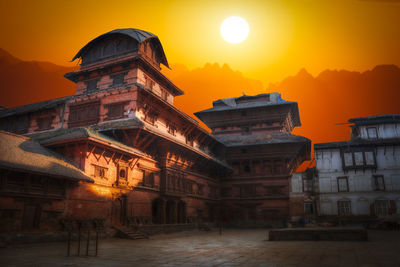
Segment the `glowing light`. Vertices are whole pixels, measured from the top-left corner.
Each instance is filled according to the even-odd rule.
[[[247,37],[249,33],[249,26],[246,20],[240,17],[236,16],[232,16],[230,17],[225,19],[222,23],[220,29],[221,36],[222,36],[224,40],[230,43],[240,43],[244,41]]]

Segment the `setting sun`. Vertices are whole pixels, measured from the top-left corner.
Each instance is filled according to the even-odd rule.
[[[230,17],[225,19],[222,23],[220,29],[221,35],[225,41],[229,42],[230,43],[240,43],[244,41],[247,37],[249,33],[249,26],[246,20],[240,17],[236,16],[232,16]]]

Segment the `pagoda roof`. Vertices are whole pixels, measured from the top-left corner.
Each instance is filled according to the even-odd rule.
[[[87,176],[83,171],[78,168],[71,162],[67,159],[59,154],[43,146],[38,142],[27,137],[3,131],[0,131],[0,167],[23,172],[27,172],[50,176],[58,178],[62,178],[76,181],[83,180],[89,182],[93,182],[93,179]]]
[[[159,51],[161,55],[161,63],[165,65],[165,66],[169,68],[168,62],[161,43],[157,36],[149,32],[142,30],[131,28],[124,28],[120,29],[116,29],[109,32],[103,34],[95,38],[88,43],[82,48],[79,51],[74,57],[72,61],[83,56],[94,44],[103,39],[115,34],[119,34],[127,36],[136,40],[137,42],[141,43],[147,40],[151,40],[155,45]]]
[[[216,136],[215,138],[228,147],[244,146],[257,145],[268,145],[290,143],[312,143],[309,139],[302,136],[295,135],[285,132],[276,132],[278,133],[259,134],[255,134],[235,136]]]

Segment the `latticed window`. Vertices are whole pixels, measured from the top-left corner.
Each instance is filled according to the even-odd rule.
[[[338,192],[347,192],[349,191],[348,186],[348,178],[346,177],[339,177],[337,178],[338,188]]]
[[[373,178],[374,186],[374,190],[379,191],[384,191],[385,189],[384,176],[382,175],[374,175]]]
[[[369,139],[376,139],[378,137],[377,132],[377,131],[376,127],[368,127],[367,130],[367,134]]]
[[[313,203],[311,202],[305,202],[304,205],[304,211],[305,215],[313,215],[314,213]]]
[[[115,86],[116,86],[124,84],[124,79],[126,74],[124,73],[119,73],[121,74],[117,74],[113,76],[112,77],[113,81],[112,85]]]
[[[304,179],[303,182],[303,192],[312,192],[313,190],[313,180],[311,179]]]
[[[338,215],[343,216],[351,215],[351,201],[338,201]]]
[[[142,185],[148,187],[154,187],[154,173],[151,173],[144,170],[142,170]]]
[[[353,166],[353,156],[351,152],[347,152],[345,153],[344,154],[344,163],[346,167]]]
[[[389,207],[389,201],[387,200],[376,200],[374,204],[375,210],[375,214],[378,216],[386,216],[388,215]]]
[[[108,110],[107,115],[108,119],[113,119],[120,118],[124,117],[124,108],[126,104],[126,102],[119,102],[121,103],[116,103],[107,105]]]
[[[241,185],[240,188],[240,196],[243,197],[248,197],[255,196],[256,194],[256,188],[254,184],[251,184],[247,185]]]
[[[94,102],[91,102],[83,104],[76,105],[70,106],[70,110],[69,119],[68,123],[69,127],[74,127],[85,126],[95,124],[98,122],[99,118],[99,108],[100,106],[98,101]]]
[[[97,177],[105,179],[107,178],[107,168],[95,165],[94,166],[94,176]]]
[[[96,90],[97,89],[97,85],[99,80],[97,79],[95,80],[91,80],[86,82],[87,87],[86,90],[87,92],[91,92]]]
[[[54,117],[55,116],[46,116],[44,117],[40,117],[36,119],[38,126],[39,130],[46,130],[51,129],[51,125],[53,121]]]

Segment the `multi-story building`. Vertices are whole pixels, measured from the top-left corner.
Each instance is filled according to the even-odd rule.
[[[214,137],[226,146],[225,157],[229,164],[233,169],[233,173],[221,178],[221,195],[222,215],[226,223],[234,225],[246,226],[253,225],[257,226],[265,225],[266,222],[287,220],[289,213],[289,180],[292,174],[302,162],[310,157],[310,139],[290,134],[293,128],[301,125],[297,103],[283,100],[278,92],[253,96],[244,96],[214,101],[212,108],[195,113],[211,130]]]
[[[228,107],[224,112],[204,111],[196,114],[207,123],[209,116],[223,121],[209,126],[213,129],[213,135],[201,127],[197,122],[174,106],[174,97],[182,95],[183,91],[177,87],[160,72],[160,63],[168,67],[168,63],[159,39],[151,33],[135,29],[118,29],[99,36],[83,47],[73,59],[81,59],[80,69],[64,76],[77,84],[75,95],[0,111],[0,129],[15,133],[0,132],[0,138],[7,147],[2,147],[0,158],[0,216],[7,219],[7,223],[1,226],[3,231],[23,229],[43,229],[44,225],[54,229],[61,218],[80,219],[103,218],[106,225],[135,224],[175,224],[201,221],[214,221],[219,217],[220,187],[224,195],[223,204],[232,208],[227,209],[230,219],[236,210],[241,209],[237,219],[255,218],[266,221],[276,217],[283,218],[288,215],[288,179],[293,169],[309,156],[310,144],[308,139],[291,135],[292,128],[300,125],[297,103],[280,100],[279,94],[265,94],[253,97],[247,96],[215,102],[218,110]],[[18,152],[23,161],[13,154]]]
[[[367,216],[385,216],[395,214],[400,214],[400,114],[382,115],[349,119],[351,126],[351,141],[314,144],[318,177],[317,181],[318,189],[318,208],[320,216],[342,216],[346,217]]]

